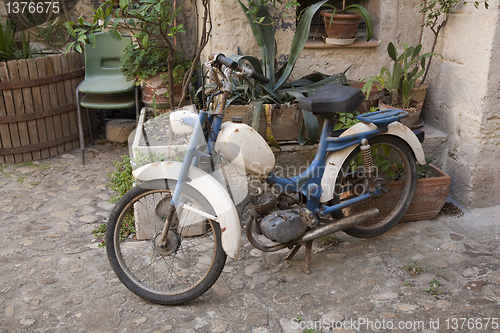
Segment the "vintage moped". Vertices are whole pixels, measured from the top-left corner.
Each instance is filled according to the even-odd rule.
[[[227,257],[238,259],[242,236],[240,220],[236,205],[247,202],[244,221],[245,235],[251,244],[262,251],[270,252],[291,248],[290,259],[303,244],[306,250],[304,270],[309,274],[312,240],[342,230],[351,236],[367,238],[381,235],[396,225],[408,209],[415,190],[417,178],[417,162],[426,164],[421,143],[424,138],[397,121],[408,114],[400,110],[379,111],[358,116],[360,122],[339,134],[333,130],[339,113],[354,112],[365,98],[361,90],[348,86],[328,84],[319,89],[314,95],[300,100],[297,108],[311,112],[324,120],[317,151],[313,161],[305,171],[294,177],[281,177],[274,173],[275,159],[272,151],[262,136],[239,119],[223,122],[225,107],[231,92],[231,75],[235,74],[246,80],[253,79],[267,84],[265,77],[220,54],[205,64],[216,87],[210,97],[212,109],[199,111],[179,110],[170,113],[170,131],[178,135],[191,135],[183,160],[158,162],[142,166],[132,172],[139,183],[118,201],[109,218],[106,235],[106,249],[111,266],[122,283],[135,294],[149,301],[162,304],[179,304],[200,296],[214,284],[223,270]],[[134,222],[135,232],[122,232]]]

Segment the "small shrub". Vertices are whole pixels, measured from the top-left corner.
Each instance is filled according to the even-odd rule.
[[[114,161],[113,164],[115,167],[117,169],[107,176],[111,182],[106,185],[116,192],[116,193],[110,200],[111,203],[117,202],[126,192],[133,188],[135,180],[132,174],[132,167],[131,162],[129,156],[125,155],[122,157],[122,161]]]

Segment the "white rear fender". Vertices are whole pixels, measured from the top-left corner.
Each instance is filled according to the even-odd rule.
[[[327,155],[325,163],[325,171],[321,183],[323,191],[320,200],[321,203],[325,203],[333,199],[334,186],[340,170],[350,153],[358,146],[354,145],[336,152],[333,152]],[[422,146],[415,134],[406,126],[398,122],[394,122],[388,125],[388,130],[385,134],[397,136],[404,140],[412,149],[418,163],[422,164],[426,163]],[[377,126],[373,124],[368,124],[360,122],[344,132],[341,136],[351,135],[369,131],[376,130]]]
[[[213,177],[199,168],[191,167],[188,174],[186,184],[192,187],[205,197],[211,206],[214,214],[221,227],[223,249],[230,258],[237,259],[240,251],[241,235],[239,217],[233,202],[224,187]],[[137,169],[133,173],[134,177],[141,181],[164,180],[177,180],[182,166],[181,162],[159,162],[146,165]]]

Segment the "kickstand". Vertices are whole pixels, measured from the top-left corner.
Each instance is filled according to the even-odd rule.
[[[309,241],[305,243],[306,249],[304,266],[304,270],[305,274],[309,275],[311,273],[310,268],[310,263],[312,255],[312,246],[313,242],[311,241]]]
[[[297,244],[299,245],[295,245],[291,252],[288,255],[285,259],[286,260],[292,260],[295,255],[298,251],[302,245],[303,244]]]
[[[312,255],[312,241],[308,241],[308,242],[301,244],[296,244],[292,250],[285,259],[286,260],[291,260],[295,255],[301,247],[303,245],[305,245],[306,251],[305,255],[304,270],[305,274],[309,275],[311,273],[310,270],[310,263]]]

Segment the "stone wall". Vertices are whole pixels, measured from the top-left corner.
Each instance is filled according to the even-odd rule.
[[[431,66],[428,95],[422,115],[425,121],[447,133],[448,137],[448,157],[446,163],[446,170],[452,177],[450,194],[461,203],[468,207],[483,207],[500,204],[500,166],[497,162],[500,158],[498,129],[500,128],[500,111],[498,107],[500,96],[498,85],[500,78],[499,66],[500,62],[500,28],[498,24],[498,1],[489,1],[490,8],[486,9],[482,6],[476,10],[472,4],[459,6],[444,29],[435,50],[444,58],[435,58]],[[429,46],[432,38],[431,32],[425,31],[423,41]]]
[[[374,28],[374,39],[379,40],[379,46],[375,48],[340,48],[318,49],[305,48],[298,60],[290,78],[295,79],[315,71],[330,74],[341,72],[351,66],[347,74],[349,79],[359,80],[377,74],[382,66],[387,66],[390,62],[386,50],[389,41],[393,41],[401,50],[404,42],[413,45],[418,44],[422,30],[420,26],[422,17],[418,12],[418,6],[419,0],[400,0],[396,1],[384,0],[366,0],[366,6],[373,18]],[[204,53],[204,59],[215,53],[236,54],[239,46],[242,54],[255,56],[260,58],[259,50],[244,14],[238,2],[234,0],[212,0],[211,6],[214,26],[211,43],[207,47]],[[285,59],[289,53],[291,43],[295,29],[295,13],[291,10],[286,11],[279,9],[273,12],[277,22],[275,29],[279,61]]]

